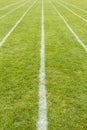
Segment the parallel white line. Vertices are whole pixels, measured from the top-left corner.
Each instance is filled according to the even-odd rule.
[[[81,16],[76,13],[72,10],[63,4],[59,2],[56,3],[58,3],[69,11],[81,19],[85,22],[87,22],[87,20]]]
[[[3,42],[4,44],[7,39],[15,29],[21,22],[25,16],[31,9],[35,4],[37,1],[38,0],[34,1],[34,2],[24,13],[20,18],[11,29],[2,40],[0,43],[0,46],[4,45],[3,44]]]
[[[66,2],[62,0],[62,2],[71,6],[72,6],[77,9],[86,13],[87,13],[87,10],[85,10],[81,8],[76,6],[76,5],[69,3]]]
[[[39,78],[40,76],[39,91],[39,110],[38,115],[39,113],[38,117],[39,115],[38,124],[38,130],[47,130],[47,107],[46,92],[46,88],[45,83],[46,85],[45,80],[45,46],[44,31],[44,5],[43,0],[42,1],[42,21],[41,36],[41,43],[40,58],[40,71]]]
[[[73,30],[66,20],[65,19],[60,13],[57,9],[55,5],[49,0],[49,1],[52,5],[57,14],[58,14],[65,24],[70,31],[76,39],[81,46],[83,47],[86,52],[87,52],[87,47],[81,40],[78,36]]]
[[[16,10],[22,7],[30,1],[28,1],[15,8],[8,12],[2,16],[1,15],[0,20],[6,17],[10,14],[14,12]]]
[[[12,3],[1,8],[0,7],[0,11],[4,10],[12,6],[23,2],[24,0],[23,1],[19,1],[15,3]]]

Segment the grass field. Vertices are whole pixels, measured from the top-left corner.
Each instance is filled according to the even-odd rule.
[[[0,130],[87,130],[87,1],[85,0],[48,0],[0,0]],[[42,114],[39,108],[40,106],[39,102],[40,98],[39,91],[40,81],[42,85],[44,84],[44,88],[46,91],[46,101],[47,105],[44,109],[42,108],[43,115],[45,115],[47,120],[43,121],[38,127],[39,114],[38,113]],[[45,49],[44,53],[45,57],[41,56],[41,52],[44,49],[40,50],[42,45],[44,45]],[[42,75],[44,72],[45,79],[39,74],[41,66],[42,66]],[[45,66],[44,70],[41,61],[42,59]],[[41,128],[40,125],[47,125]],[[42,107],[44,107],[44,102],[42,102]],[[43,111],[47,112],[47,115],[43,114],[45,113]],[[43,93],[42,94],[42,98],[44,98]],[[42,77],[43,82],[41,82]],[[47,122],[48,124],[43,123]]]

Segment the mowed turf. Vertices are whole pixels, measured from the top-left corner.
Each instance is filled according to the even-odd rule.
[[[52,7],[52,3],[51,5],[48,1],[45,1],[45,24],[46,54],[46,69],[47,89],[48,110],[48,120],[49,124],[48,126],[48,130],[86,130],[87,128],[87,73],[86,75],[87,69],[87,54],[83,48],[80,45],[66,26],[63,21],[58,15]],[[72,14],[64,8],[58,4],[57,5],[57,0],[51,2],[55,3],[54,4],[56,8],[64,17],[72,28],[85,43],[87,46],[87,36],[86,38],[87,33],[86,28],[87,30],[87,23],[85,23],[80,19]]]
[[[64,2],[68,2],[70,4],[74,4],[74,5],[87,11],[87,5],[86,7],[87,1],[85,0],[84,1],[78,0],[79,1],[71,0],[64,0],[66,1],[61,0],[60,1]]]
[[[10,4],[13,4],[19,1],[20,2],[23,0],[14,0],[16,1],[12,0],[7,1],[9,0],[4,0],[6,1],[1,0],[0,3],[0,8],[2,8]]]
[[[58,10],[68,23],[75,32],[84,43],[87,47],[87,23],[70,12],[58,3],[59,2],[65,5],[77,13],[82,17],[86,19],[87,18],[87,14],[67,4],[64,4],[64,2],[68,3],[73,4],[86,10],[86,4],[87,4],[86,0],[81,1],[81,0],[77,1],[73,0],[52,0],[50,3],[50,0],[44,0],[44,16],[45,22],[44,20],[45,32],[45,58],[46,74],[47,108],[47,115],[48,123],[47,130],[87,130],[87,53],[84,49],[78,42],[73,35],[66,26],[62,19],[58,15],[54,9],[53,4],[57,10]],[[39,80],[40,58],[41,36],[41,22],[42,0],[38,0],[31,10],[27,14],[21,22],[8,38],[5,42],[0,48],[0,130],[37,130],[38,114],[38,107],[39,98],[38,94],[39,90]],[[16,10],[1,20],[0,21],[0,42],[4,37],[14,25],[23,14],[26,10],[29,7],[33,4],[34,0],[28,0],[29,3],[26,4],[22,7]],[[10,7],[5,10],[0,11],[0,17],[11,10],[17,7],[26,2],[19,0],[21,2],[16,5]],[[0,3],[0,8],[12,3],[19,2],[16,0],[6,0],[5,2],[1,0]]]
[[[40,43],[41,23],[41,10],[41,6],[40,2],[37,2],[33,8],[31,10],[25,17],[18,27],[15,30],[12,34],[3,45],[0,49],[0,130],[24,130],[28,129],[31,130],[35,130],[38,116],[38,96],[39,72],[40,60],[39,56],[40,50]],[[29,6],[33,4],[34,0],[16,12],[12,14],[7,18],[3,22],[0,27],[4,26],[3,27],[3,32],[1,36],[10,30],[11,26],[16,22]],[[8,29],[5,25],[5,22],[8,26]]]

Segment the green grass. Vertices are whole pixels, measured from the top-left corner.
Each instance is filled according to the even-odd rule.
[[[6,0],[4,1],[2,0],[0,2],[0,8],[1,8],[10,4],[14,4],[15,3],[19,1],[17,0],[13,1],[15,0],[8,0],[10,1]],[[20,2],[22,1],[20,0],[19,0]]]
[[[68,3],[73,4],[83,9],[87,10],[87,5],[86,7],[87,1],[85,0],[81,1],[81,0],[76,1],[74,0],[65,0],[65,2],[70,2]]]
[[[0,130],[25,130],[27,129],[32,130],[36,129],[36,124],[38,114],[38,92],[39,76],[38,78],[39,72],[39,65],[40,61],[39,57],[40,43],[41,21],[41,12],[38,10],[41,10],[41,6],[37,3],[31,11],[26,16],[21,23],[4,44],[0,49]],[[12,26],[10,23],[14,24],[15,22],[13,21],[17,21],[18,17],[20,17],[25,10],[27,8],[28,8],[29,4],[25,7],[25,9],[22,8],[22,9],[14,13],[6,19],[8,22],[8,18],[9,20],[8,24],[9,28],[5,28],[8,30]],[[5,32],[3,31],[5,33],[6,33],[6,29]],[[4,23],[3,26],[4,28]]]
[[[45,28],[45,38],[46,76],[47,101],[48,130],[86,130],[87,128],[87,67],[87,54],[74,37],[68,29],[62,20],[57,14],[48,0],[44,0],[44,6]],[[22,21],[9,37],[0,49],[0,130],[37,130],[38,112],[38,104],[39,100],[38,93],[39,79],[40,57],[41,28],[41,0],[38,1],[28,14],[24,18]],[[76,16],[68,11],[57,3],[57,0],[52,0],[52,1],[56,7],[64,17],[69,24],[83,42],[87,45],[87,23],[86,23]],[[21,8],[17,10],[0,21],[0,42],[11,28],[21,16],[29,6],[31,6],[34,1],[30,0],[28,4]],[[86,0],[81,1],[81,0],[76,1],[74,0],[64,0],[67,2],[72,3],[84,9],[86,9],[87,4]],[[86,19],[87,18],[87,14],[84,13],[68,5],[65,5]],[[1,1],[0,2],[0,8],[8,4],[13,3],[18,1],[16,0],[9,0]],[[17,6],[13,6],[1,12],[0,11],[0,16],[10,10]]]
[[[46,51],[46,69],[47,89],[48,109],[48,116],[49,124],[48,126],[49,130],[86,130],[87,128],[86,122],[87,120],[87,99],[86,101],[87,95],[86,96],[87,91],[87,84],[86,86],[87,78],[87,73],[86,75],[87,69],[87,55],[84,50],[79,44],[67,28],[61,19],[52,8],[52,7],[47,1],[45,4],[45,21]],[[57,1],[53,1],[57,8],[60,12],[66,19],[69,24],[82,39],[87,45],[86,31],[87,33],[86,29],[87,27],[85,22],[83,26],[80,25],[84,23],[79,18],[73,15],[62,7],[58,6],[56,2]]]
[[[3,16],[5,14],[16,8],[17,8],[22,5],[23,3],[25,3],[26,1],[22,0],[22,1],[17,1],[17,2],[16,1],[14,2],[13,3],[10,1],[10,3],[7,4],[9,7],[8,7],[4,9],[3,7],[6,5],[3,5],[2,7],[0,7],[0,9],[3,9],[3,10],[0,10],[0,17]],[[10,4],[14,4],[14,5],[10,5]],[[15,2],[16,4],[14,4]],[[6,4],[6,1],[5,4]],[[19,3],[18,2],[19,2]]]

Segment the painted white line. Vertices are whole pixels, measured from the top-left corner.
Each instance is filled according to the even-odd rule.
[[[37,1],[38,0],[34,1],[34,2],[24,13],[16,23],[6,35],[0,43],[0,46],[4,45],[3,44],[11,34],[15,29],[21,22],[25,16],[31,9],[35,4]]]
[[[58,3],[69,11],[81,19],[85,22],[87,22],[87,20],[79,15],[69,8],[63,4],[59,2],[56,3]]]
[[[42,1],[42,22],[41,37],[41,43],[40,58],[41,58],[40,61],[40,72],[39,77],[40,77],[39,92],[39,111],[38,114],[39,112],[38,126],[38,130],[47,130],[47,106],[46,93],[45,78],[45,47],[44,32],[44,7],[43,0]]]
[[[4,10],[12,6],[23,2],[25,0],[21,1],[18,1],[18,2],[7,5],[1,8],[0,7],[0,11]]]
[[[49,1],[52,5],[57,14],[58,14],[65,24],[70,31],[76,39],[81,46],[83,47],[86,52],[87,52],[87,47],[81,40],[78,36],[73,30],[70,25],[69,25],[65,19],[60,13],[52,2],[49,0]]]
[[[15,8],[8,12],[2,16],[1,15],[0,20],[6,17],[10,14],[14,12],[16,10],[22,7],[30,1],[28,1]]]
[[[62,0],[62,2],[63,2],[68,5],[72,6],[77,9],[84,12],[85,13],[87,13],[87,10],[85,10],[81,8],[76,6],[76,5],[69,3],[66,2]]]

